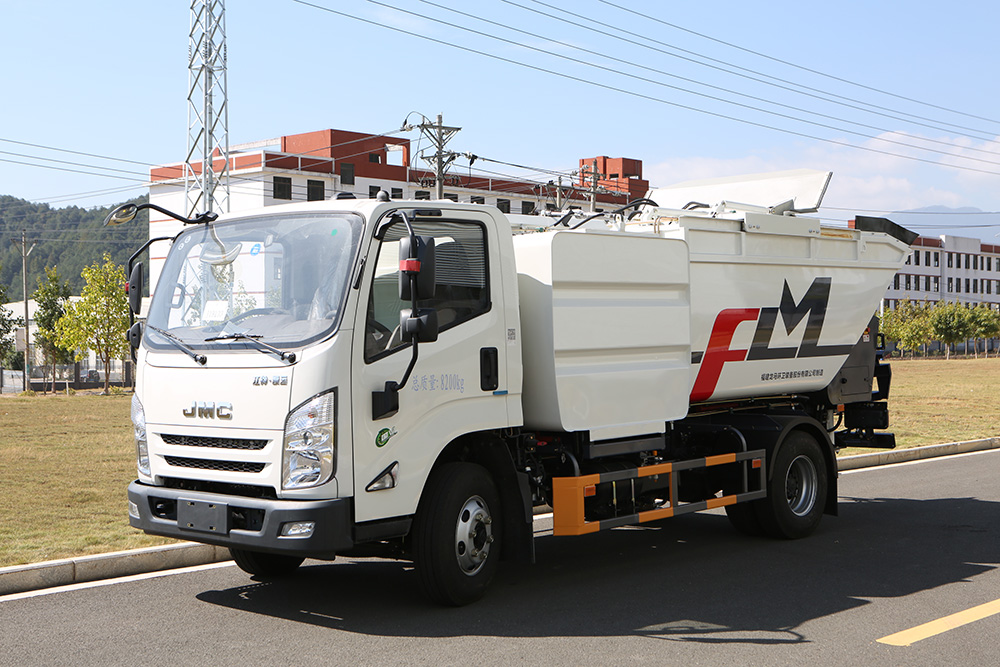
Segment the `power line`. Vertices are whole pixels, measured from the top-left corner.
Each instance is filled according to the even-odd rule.
[[[545,40],[552,43],[629,66],[652,72],[728,94],[819,117],[881,132],[899,134],[920,141],[944,145],[952,148],[1000,156],[1000,152],[972,147],[963,147],[949,141],[917,136],[894,130],[790,105],[689,78],[589,49],[584,48],[568,42],[552,39],[543,35],[527,31],[458,10],[427,0],[420,0],[420,2],[469,18],[531,37]],[[912,148],[954,156],[954,152],[935,150],[856,132],[784,114],[780,114],[754,106],[735,103],[730,100],[709,95],[678,86],[674,86],[642,77],[634,77],[624,71],[619,74],[650,83],[729,104],[736,104],[754,110],[801,122],[812,124],[829,129],[848,132],[867,138],[893,143]],[[616,73],[615,70],[519,43],[514,43],[520,46],[589,66]],[[369,2],[408,13],[413,13],[392,6],[369,0]],[[466,30],[472,29],[445,22],[448,26]],[[1000,162],[980,160],[989,164],[1000,165]],[[417,14],[413,14],[434,21],[439,20]],[[503,39],[490,34],[493,39]]]
[[[433,38],[429,36],[373,21],[301,0],[293,0],[293,2],[374,26],[453,48],[554,76],[642,99],[752,126],[831,144],[933,165],[992,175],[1000,175],[1000,172],[957,165],[951,165],[936,161],[855,144],[843,141],[821,137],[793,130],[703,109],[599,82],[515,60],[483,51]]]
[[[626,77],[719,102],[818,127],[851,134],[860,137],[910,148],[993,165],[1000,166],[1000,162],[978,158],[958,155],[953,152],[919,146],[805,119],[716,96],[691,90],[645,77],[625,72],[504,38],[446,21],[407,10],[375,0],[367,0],[369,3],[488,38],[603,71]],[[451,11],[496,25],[501,25],[490,21],[449,9]],[[555,42],[573,48],[579,48],[567,43]],[[743,96],[727,89],[722,89],[727,92]],[[523,33],[535,37],[541,37],[530,33]],[[777,103],[767,102],[779,106],[787,106]],[[510,29],[519,32],[524,32],[517,29]],[[852,122],[837,118],[843,122]],[[427,0],[420,0],[428,4]]]
[[[880,116],[910,124],[955,134],[955,129],[966,130],[977,134],[957,133],[957,134],[982,141],[991,141],[996,134],[985,130],[980,130],[872,104],[864,101],[815,88],[681,48],[645,35],[642,40],[636,40],[633,31],[590,18],[537,0],[527,0],[563,13],[623,33],[625,37],[585,25],[507,0],[499,0],[505,3],[536,14],[621,41],[631,46],[637,46],[664,55],[789,92],[876,116]],[[652,46],[651,42],[681,53],[690,54],[690,57]],[[872,126],[841,119],[847,122],[868,127]],[[893,114],[909,116],[909,120]],[[713,65],[709,62],[718,63],[726,67]],[[697,84],[709,86],[701,81]],[[817,112],[805,111],[823,116]],[[912,118],[930,122],[921,122]]]
[[[697,36],[748,53],[791,67],[827,78],[906,101],[948,112],[996,124],[1000,124],[998,120],[979,116],[901,95],[829,74],[743,47],[682,27],[606,0],[598,0],[604,4],[641,17]]]

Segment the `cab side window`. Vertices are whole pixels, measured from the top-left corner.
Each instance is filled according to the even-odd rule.
[[[440,333],[490,310],[490,305],[485,234],[484,227],[474,222],[426,221],[418,220],[413,223],[416,234],[435,237],[436,288],[434,298],[418,301],[419,308],[434,308],[437,312]],[[396,223],[388,229],[379,249],[367,309],[364,354],[366,362],[376,360],[408,345],[402,338],[399,331],[399,314],[401,309],[409,308],[412,304],[400,300],[398,294],[399,268],[399,239],[406,234],[405,224]]]

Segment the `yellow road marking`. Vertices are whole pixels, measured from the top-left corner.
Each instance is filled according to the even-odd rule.
[[[878,639],[879,643],[897,646],[908,646],[916,642],[948,631],[993,615],[1000,614],[1000,599],[998,599],[906,630]]]

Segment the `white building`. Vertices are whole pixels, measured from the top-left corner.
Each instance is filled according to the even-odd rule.
[[[1000,246],[982,243],[980,239],[943,235],[938,238],[918,237],[912,245],[912,252],[905,265],[896,275],[885,296],[885,307],[893,309],[904,299],[916,302],[952,301],[974,305],[985,304],[995,309],[1000,309]]]

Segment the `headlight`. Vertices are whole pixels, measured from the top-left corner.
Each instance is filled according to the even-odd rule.
[[[318,486],[330,480],[335,472],[336,446],[335,440],[336,414],[336,390],[331,390],[308,401],[289,413],[285,423],[283,445],[282,468],[282,489],[298,489]]]
[[[145,476],[150,476],[150,465],[148,452],[145,417],[143,407],[137,396],[133,393],[131,404],[131,418],[133,423],[136,448],[137,469],[139,474]]]

